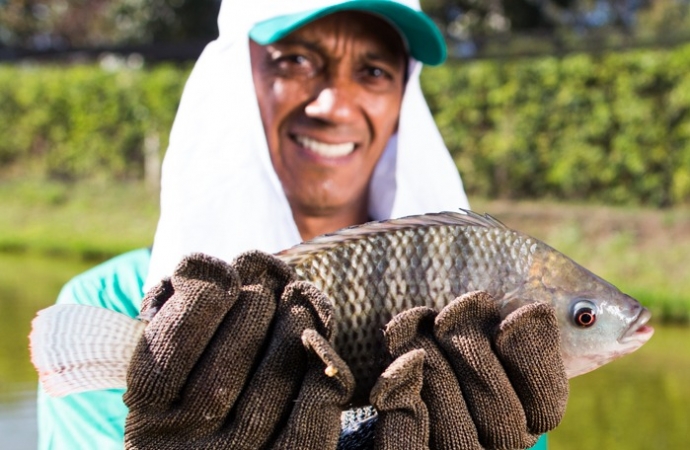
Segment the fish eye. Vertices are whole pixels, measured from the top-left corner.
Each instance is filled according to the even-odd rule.
[[[575,324],[580,327],[585,328],[590,327],[596,323],[597,307],[592,301],[583,300],[576,303],[573,307],[573,319]]]

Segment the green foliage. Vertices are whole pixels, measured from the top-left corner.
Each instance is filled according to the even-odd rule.
[[[12,167],[51,178],[71,180],[89,178],[141,178],[143,174],[144,144],[146,137],[155,134],[160,138],[160,149],[167,148],[167,140],[188,70],[169,66],[161,66],[148,70],[122,69],[107,71],[95,66],[53,67],[30,67],[0,66],[0,167]]]
[[[440,68],[426,68],[422,77],[423,86],[437,122],[471,195],[493,198],[550,198],[661,206],[690,203],[690,71],[690,44],[667,50],[639,50],[618,54],[575,54],[561,58],[551,57],[505,61],[450,62]],[[97,66],[49,67],[0,66],[0,173],[25,173],[55,179],[142,179],[146,136],[159,136],[161,153],[167,146],[167,138],[189,69],[171,66],[107,71]]]
[[[465,186],[471,194],[490,197],[591,199],[612,203],[637,203],[661,206],[690,202],[690,71],[690,44],[669,50],[640,50],[619,54],[576,54],[560,58],[550,57],[509,61],[481,61],[449,64],[423,71],[422,82],[435,118],[464,178]]]

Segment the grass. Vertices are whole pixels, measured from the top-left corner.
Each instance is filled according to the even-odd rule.
[[[543,240],[639,300],[654,312],[654,320],[669,323],[690,324],[690,279],[687,275],[690,250],[690,207],[665,210],[547,202],[513,202],[472,199],[473,209],[478,212],[488,212],[510,226]],[[71,259],[98,261],[133,248],[151,245],[158,216],[158,196],[139,183],[106,183],[70,184],[32,180],[13,180],[0,183],[0,252],[26,252],[44,255],[55,255]]]
[[[23,180],[0,183],[0,207],[4,213],[0,217],[0,252],[27,252],[90,260],[100,260],[133,248],[150,245],[152,241],[158,216],[158,196],[140,183],[114,183],[96,182],[77,184]]]

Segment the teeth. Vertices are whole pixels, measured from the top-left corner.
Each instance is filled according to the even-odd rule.
[[[340,157],[345,156],[353,152],[355,148],[355,143],[329,144],[315,140],[305,136],[295,136],[295,140],[303,147],[325,157]]]

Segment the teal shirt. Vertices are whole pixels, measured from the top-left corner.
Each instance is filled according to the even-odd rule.
[[[542,435],[537,443],[532,447],[531,446],[531,450],[547,450],[547,435]]]
[[[39,450],[77,450],[81,449],[120,450],[124,447],[124,425],[128,410],[122,399],[124,389],[103,390],[70,395],[62,398],[54,398],[47,396],[40,387],[38,393],[38,410]],[[57,300],[57,304],[81,304],[104,307],[135,318],[139,313],[142,299],[144,294],[143,287],[148,271],[150,256],[150,249],[139,249],[116,257],[97,266],[72,279],[62,289]],[[547,450],[545,434],[532,449],[537,450]]]
[[[39,387],[38,396],[38,449],[43,450],[76,450],[80,449],[121,450],[124,446],[124,424],[128,410],[122,399],[123,389],[97,391],[75,394],[60,398],[49,397]],[[134,317],[138,316],[143,295],[143,286],[148,270],[150,255],[150,249],[139,249],[116,257],[97,266],[75,277],[64,286],[57,299],[58,304],[81,304],[104,307]]]

